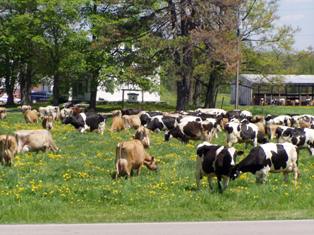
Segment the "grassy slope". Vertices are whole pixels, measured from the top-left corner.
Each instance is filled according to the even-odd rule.
[[[204,179],[201,191],[195,191],[194,169],[195,165],[195,148],[199,142],[190,142],[187,146],[173,139],[168,143],[163,142],[163,133],[151,134],[152,146],[149,152],[158,159],[160,170],[156,172],[151,172],[144,168],[141,175],[128,180],[121,179],[112,180],[111,176],[114,171],[115,146],[120,141],[130,139],[134,131],[128,130],[118,133],[105,132],[104,137],[94,133],[79,134],[72,127],[62,125],[58,123],[52,133],[58,146],[62,149],[60,153],[33,153],[19,154],[16,158],[13,168],[0,166],[0,223],[44,223],[107,222],[146,221],[181,221],[267,219],[289,219],[314,218],[314,202],[313,197],[314,175],[314,160],[305,149],[300,151],[300,168],[302,176],[296,188],[291,181],[287,184],[282,182],[282,175],[271,173],[268,183],[264,185],[256,185],[252,174],[245,174],[235,181],[231,182],[229,187],[223,195],[209,192],[206,179]],[[24,124],[21,113],[14,112],[9,114],[6,120],[0,121],[0,133],[10,133],[18,129],[26,129],[39,128],[39,124],[28,125]],[[301,112],[308,111],[313,114],[313,109],[293,107],[293,112]],[[288,110],[285,106],[269,110],[279,113]],[[224,144],[225,136],[221,133],[215,143]],[[236,149],[244,149],[244,145],[236,145]],[[251,110],[258,112],[253,106]],[[246,154],[250,149],[245,149]]]

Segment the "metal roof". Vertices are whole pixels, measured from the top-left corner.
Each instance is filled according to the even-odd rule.
[[[278,82],[286,84],[296,84],[305,85],[310,84],[314,85],[314,75],[276,75],[270,74],[272,75],[252,74],[242,74],[240,75],[241,79],[242,79],[246,80],[253,84],[274,83],[278,83]]]

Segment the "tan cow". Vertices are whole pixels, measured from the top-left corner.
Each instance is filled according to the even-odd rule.
[[[27,110],[22,114],[24,114],[24,118],[27,124],[28,123],[35,123],[35,122],[37,123],[39,119],[39,115],[37,111],[38,110]]]
[[[20,130],[15,132],[15,137],[17,141],[18,148],[18,152],[38,151],[43,150],[41,151],[51,150],[55,152],[59,150],[58,148],[55,144],[52,137],[51,133],[47,130],[39,129],[41,130]]]
[[[5,118],[7,116],[7,112],[6,108],[2,107],[0,107],[0,118],[1,120]]]
[[[124,129],[125,129],[124,121],[122,117],[122,114],[120,110],[116,111],[113,111],[112,114],[112,124],[110,130],[113,131],[120,131]]]
[[[44,116],[42,120],[42,126],[44,129],[51,130],[53,127],[53,117],[49,115],[50,116]]]
[[[271,140],[275,138],[276,138],[276,132],[277,128],[282,126],[283,125],[272,124],[268,124],[266,127],[266,132],[269,139]]]
[[[116,172],[116,178],[121,175],[126,174],[129,178],[131,175],[132,170],[136,170],[137,171],[137,175],[140,175],[140,172],[143,165],[145,165],[148,169],[153,170],[157,170],[157,166],[154,157],[151,156],[147,153],[146,153],[143,145],[140,140],[135,139],[133,140],[127,141],[119,143],[116,148],[116,158],[115,162]]]
[[[16,139],[14,136],[8,135],[0,135],[0,160],[3,165],[11,166],[13,160],[17,152],[17,144]]]
[[[149,148],[150,146],[149,129],[145,128],[144,126],[140,126],[136,131],[135,136],[134,134],[134,139],[137,139],[141,141],[144,147],[145,148]]]
[[[251,122],[255,124],[258,128],[258,130],[261,134],[265,135],[266,133],[266,123],[264,117],[260,115],[256,115],[252,117]]]
[[[138,115],[123,115],[122,118],[124,122],[124,127],[127,128],[132,128],[136,129],[140,127],[141,125],[141,121]]]

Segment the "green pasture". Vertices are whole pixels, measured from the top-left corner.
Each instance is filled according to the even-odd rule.
[[[12,167],[6,167],[0,166],[0,223],[71,223],[169,221],[247,220],[268,219],[301,219],[314,218],[314,160],[305,149],[300,151],[299,167],[301,172],[301,177],[298,186],[294,186],[291,175],[288,183],[284,183],[282,174],[271,174],[266,185],[256,185],[254,176],[250,174],[244,174],[238,179],[232,182],[223,194],[218,193],[217,187],[214,193],[209,192],[206,178],[202,179],[202,187],[200,191],[195,190],[195,148],[200,142],[191,142],[185,145],[174,139],[164,143],[163,133],[151,133],[151,147],[148,151],[151,155],[155,156],[160,167],[158,172],[151,172],[145,167],[139,177],[135,176],[127,180],[123,178],[113,180],[115,152],[115,147],[118,142],[130,139],[135,130],[126,130],[119,133],[111,133],[107,130],[110,125],[109,119],[104,136],[93,133],[80,134],[71,127],[56,123],[52,134],[61,151],[57,153],[48,152],[18,154]],[[25,124],[21,113],[11,110],[6,119],[0,121],[0,134],[12,133],[16,130],[40,128],[40,124]],[[314,114],[313,108],[305,107],[247,107],[255,113],[307,113]],[[225,135],[221,132],[218,138],[212,142],[220,144],[225,144]],[[247,154],[251,146],[245,150],[243,144],[234,146]],[[100,111],[110,109],[104,105],[99,107]]]

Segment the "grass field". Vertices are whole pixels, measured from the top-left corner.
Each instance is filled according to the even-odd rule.
[[[191,142],[185,145],[174,139],[164,143],[163,138],[163,133],[153,133],[151,137],[152,147],[148,150],[158,161],[160,168],[158,172],[152,172],[144,168],[141,175],[127,180],[123,179],[113,180],[112,175],[114,171],[115,146],[120,141],[130,139],[134,131],[128,130],[117,133],[111,133],[106,129],[104,136],[93,133],[80,134],[71,127],[57,123],[52,133],[55,140],[61,151],[57,153],[44,152],[18,154],[12,167],[6,167],[0,166],[0,223],[65,223],[88,222],[175,221],[241,220],[272,219],[299,219],[314,218],[314,158],[310,156],[307,150],[300,150],[300,156],[299,167],[302,175],[296,188],[293,184],[291,175],[288,183],[284,183],[282,174],[271,174],[266,185],[256,185],[254,176],[250,174],[245,174],[235,181],[231,182],[228,188],[223,194],[219,194],[217,189],[213,194],[209,192],[206,178],[202,182],[202,188],[199,192],[195,190],[195,179],[194,175],[196,154],[195,147],[200,142]],[[40,124],[26,125],[20,112],[10,112],[7,119],[0,121],[0,134],[12,133],[16,130],[40,128]],[[267,113],[314,113],[313,108],[285,107],[268,107]],[[225,144],[225,134],[221,133],[214,143]],[[261,113],[267,108],[247,107],[255,113]],[[244,145],[236,145],[237,150],[243,149],[247,155],[249,149],[244,149]]]

